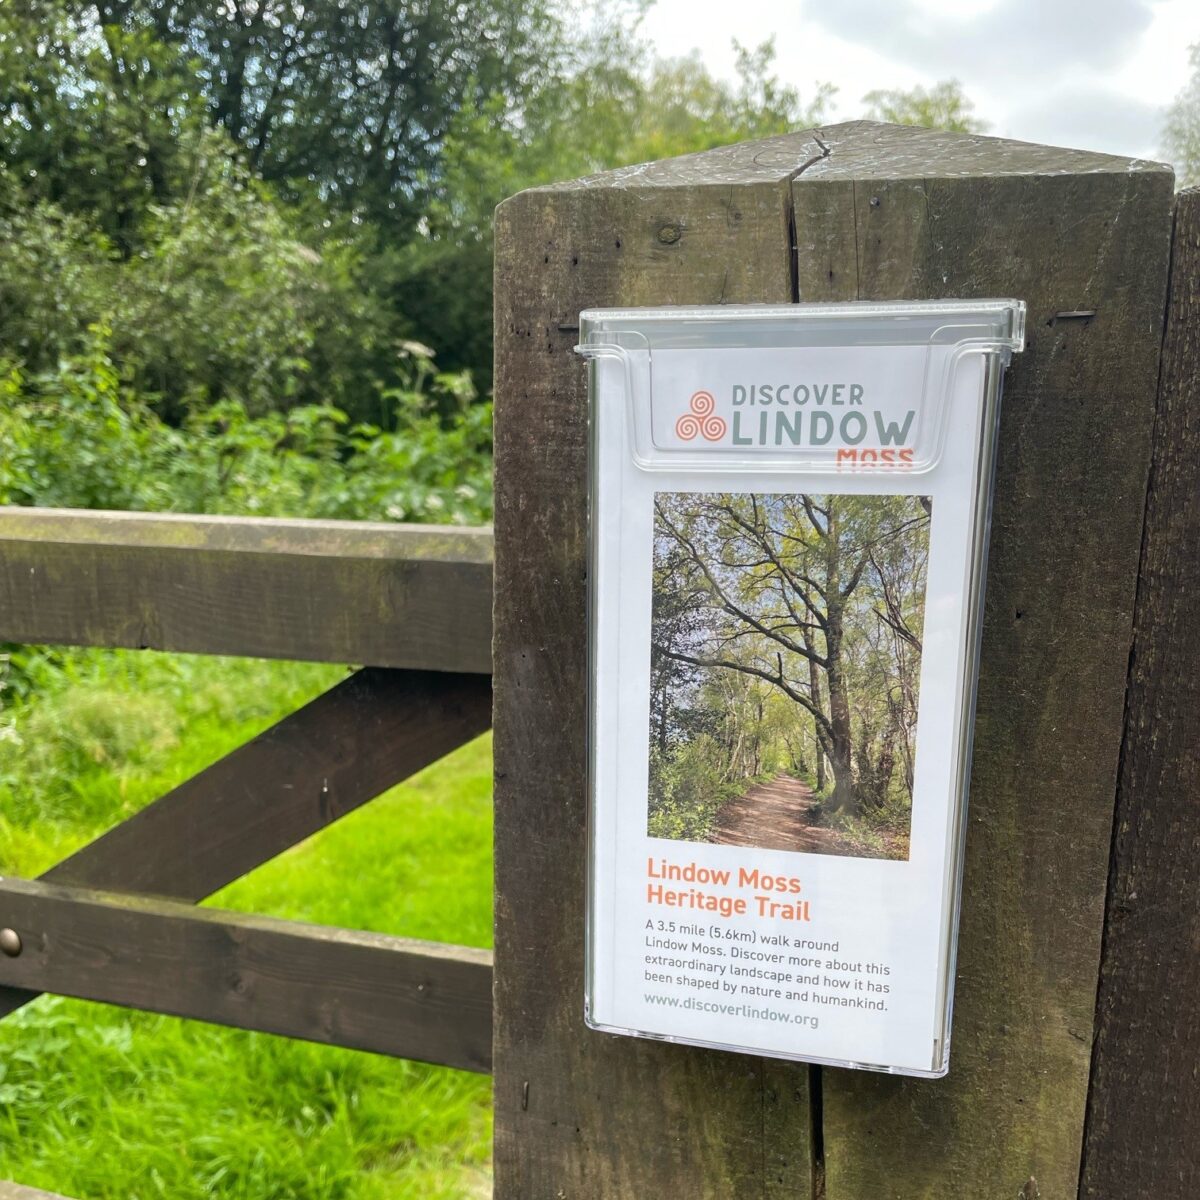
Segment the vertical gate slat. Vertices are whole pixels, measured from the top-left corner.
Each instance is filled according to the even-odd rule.
[[[497,224],[496,752],[497,756],[496,1176],[497,1196],[818,1195],[833,1200],[958,1200],[965,1196],[1070,1196],[1078,1186],[1122,716],[1166,285],[1172,176],[1155,164],[969,136],[857,123],[798,136],[616,173],[521,196],[501,207]],[[585,306],[786,299],[1017,297],[1030,303],[1030,349],[1016,361],[1006,389],[985,629],[951,1075],[933,1082],[823,1069],[812,1092],[804,1069],[593,1035],[582,1027],[585,721],[585,377],[570,355],[579,310]],[[790,224],[794,251],[780,254],[780,224]],[[809,1144],[809,1114],[815,1113],[821,1138]]]

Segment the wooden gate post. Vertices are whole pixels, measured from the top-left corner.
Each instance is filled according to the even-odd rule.
[[[1101,1200],[1120,1195],[1187,1200],[1200,1196],[1200,1072],[1200,877],[1200,637],[1196,617],[1200,580],[1200,259],[1200,187],[1177,197],[1170,290],[1139,583],[1113,846],[1081,1200]]]
[[[523,193],[501,205],[496,220],[496,591],[494,660],[496,781],[495,1186],[499,1200],[601,1197],[808,1197],[841,1200],[1071,1196],[1077,1191],[1124,691],[1166,284],[1172,179],[1166,168],[1101,155],[859,122],[694,155]],[[591,1033],[582,1020],[585,853],[586,559],[586,394],[584,369],[573,353],[579,311],[588,306],[1010,296],[1029,302],[1029,350],[1015,362],[1005,390],[985,627],[952,1063],[948,1079],[925,1081],[800,1066]]]

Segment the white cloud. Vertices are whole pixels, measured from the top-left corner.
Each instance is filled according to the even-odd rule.
[[[862,114],[861,96],[874,88],[908,88],[956,77],[994,134],[1141,157],[1158,155],[1162,113],[1189,78],[1188,45],[1200,41],[1200,4],[1195,0],[739,0],[735,6],[711,0],[657,0],[643,26],[662,54],[679,56],[695,48],[712,71],[727,77],[733,75],[732,39],[751,45],[775,37],[778,74],[809,96],[819,80],[836,84],[835,117],[845,120]]]
[[[933,14],[914,0],[837,0],[833,3],[808,0],[803,7],[804,16],[844,38],[872,46],[938,77],[954,76],[984,82],[1044,79],[1047,71],[1061,72],[1076,67],[1103,69],[1117,66],[1152,22],[1153,12],[1147,0],[1008,0],[982,11]]]
[[[1118,147],[1145,147],[1147,156],[1154,157],[1149,148],[1157,145],[1164,117],[1163,107],[1142,102],[1107,87],[1061,86],[1052,88],[1014,109],[1007,118],[1010,126],[1021,130],[1023,139],[1077,148],[1091,148],[1097,140],[1096,129],[1102,128],[1106,139]]]

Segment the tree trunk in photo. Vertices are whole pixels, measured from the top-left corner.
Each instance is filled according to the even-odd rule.
[[[853,772],[851,744],[848,729],[840,733],[835,727],[832,751],[830,761],[834,784],[830,802],[833,810],[852,816],[857,815],[858,803]]]
[[[813,641],[809,633],[805,630],[804,643],[809,655],[808,664],[811,697],[814,705],[819,711],[821,704],[820,670],[815,659],[815,649]],[[817,793],[823,793],[826,785],[825,756],[819,729],[814,725],[815,759],[815,785]]]
[[[857,800],[854,787],[851,719],[847,685],[842,662],[843,623],[845,596],[842,589],[838,518],[837,508],[831,504],[824,538],[826,550],[827,608],[825,625],[826,659],[825,674],[829,700],[829,754],[834,783],[831,805],[834,810],[857,816]]]
[[[850,710],[845,681],[840,665],[840,652],[836,656],[832,648],[836,643],[831,632],[829,660],[830,668],[827,673],[830,714],[829,756],[834,782],[831,805],[834,810],[856,816],[858,807],[853,771],[853,753]]]
[[[895,768],[895,755],[894,738],[891,730],[885,730],[876,744],[874,735],[869,739],[862,733],[856,750],[857,770],[856,795],[859,807],[864,810],[880,809],[887,801]]]
[[[756,720],[754,736],[754,751],[752,776],[756,777],[760,775],[762,770],[762,728],[764,713],[764,704],[761,696],[757,698],[756,710]]]

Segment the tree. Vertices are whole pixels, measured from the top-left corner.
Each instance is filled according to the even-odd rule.
[[[86,216],[97,230],[122,256],[130,257],[139,249],[142,226],[152,207],[186,195],[193,168],[192,150],[206,125],[203,107],[190,83],[190,70],[177,51],[156,41],[148,31],[81,26],[66,0],[15,0],[0,7],[0,161],[31,202],[47,201],[70,215]]]
[[[129,242],[124,250],[103,231],[104,220],[86,211],[71,213],[56,201],[32,199],[20,179],[0,168],[0,349],[37,373],[82,349],[90,326],[101,322],[112,328],[110,346],[126,382],[174,422],[181,422],[189,405],[231,398],[255,413],[319,401],[354,407],[376,398],[364,369],[380,320],[378,307],[358,284],[353,250],[330,240],[318,255],[299,240],[288,218],[256,184],[221,131],[200,127],[179,144],[178,155],[191,172],[183,193],[145,206],[125,229]],[[375,405],[357,415],[376,415]]]
[[[294,370],[268,401],[257,383],[254,407],[332,400],[359,417],[375,411],[380,396],[397,385],[403,340],[432,344],[447,369],[470,368],[486,390],[491,368],[491,217],[496,203],[526,186],[797,128],[820,120],[830,89],[819,86],[807,99],[776,76],[771,44],[739,51],[739,79],[731,84],[712,77],[696,59],[657,60],[636,30],[641,5],[598,5],[568,14],[553,0],[131,0],[1,0],[0,5],[0,160],[21,206],[52,205],[54,214],[80,221],[96,255],[151,263],[165,258],[157,240],[173,219],[197,229],[201,148],[219,146],[243,190],[279,225],[280,257],[309,261],[295,275],[321,283],[300,306],[313,325],[284,340]],[[193,384],[175,351],[153,377],[176,415]],[[90,322],[110,320],[117,355],[135,334],[119,313],[92,309],[64,323],[78,342]],[[238,393],[238,372],[206,368],[202,387],[212,396]],[[218,292],[194,310],[218,317]],[[218,247],[237,242],[236,232],[223,228]],[[209,274],[237,273],[234,257]],[[265,281],[256,304],[273,307]],[[192,362],[208,361],[199,341]]]
[[[919,653],[924,584],[924,542],[930,511],[914,496],[773,496],[721,495],[663,495],[656,499],[656,565],[652,668],[664,692],[672,665],[738,673],[770,684],[812,722],[819,747],[833,775],[832,806],[854,816],[865,801],[879,803],[892,773],[896,742],[915,720],[916,681],[911,658],[896,654],[897,642]],[[877,734],[875,715],[881,704],[889,717],[880,750],[869,772],[854,750],[866,748]],[[871,707],[870,715],[858,714],[856,739],[852,694]]]
[[[1163,136],[1165,153],[1175,165],[1180,185],[1184,187],[1200,185],[1200,42],[1190,48],[1191,78],[1176,98],[1168,111]]]
[[[966,96],[959,81],[951,79],[939,82],[929,89],[918,86],[910,90],[874,90],[863,96],[863,103],[867,106],[865,116],[870,119],[905,125],[942,129],[959,132],[978,133],[987,131],[987,123],[973,116],[974,105]]]
[[[447,136],[462,112],[496,105],[517,121],[532,89],[563,78],[563,28],[541,0],[365,0],[350,6],[338,0],[5,0],[0,10],[0,157],[30,203],[47,201],[69,217],[82,217],[121,258],[158,257],[161,208],[196,219],[197,146],[211,129],[264,206],[282,220],[284,238],[314,260],[300,274],[321,275],[322,292],[311,295],[316,329],[298,334],[305,350],[288,355],[297,367],[270,402],[282,407],[311,400],[332,400],[360,416],[376,411],[379,393],[398,385],[397,345],[406,337],[450,346],[446,366],[472,365],[490,374],[489,295],[438,279],[434,297],[476,296],[468,317],[453,326],[423,292],[396,288],[398,249],[415,242],[439,180]],[[175,414],[192,382],[172,366],[156,376],[169,379],[167,406]],[[119,314],[90,311],[70,323],[77,338],[94,319],[111,319],[117,352],[126,333]],[[486,246],[468,264],[472,276],[484,273]],[[273,307],[265,286],[258,307]],[[217,318],[222,305],[211,301],[207,313]],[[219,372],[237,394],[236,379]],[[466,327],[470,341],[454,336]]]
[[[554,74],[560,25],[544,0],[331,0],[89,0],[73,0],[76,19],[127,34],[147,34],[193,60],[210,116],[244,151],[251,169],[291,199],[317,198],[332,209],[391,226],[411,224],[421,214],[425,178],[435,171],[445,138],[459,109],[502,94],[516,110],[543,70]]]
[[[334,230],[321,239],[319,252],[302,238],[300,224],[254,174],[229,136],[210,123],[190,59],[146,30],[103,26],[64,0],[18,0],[0,5],[0,345],[36,373],[83,349],[93,323],[112,327],[111,349],[126,380],[174,421],[181,421],[189,403],[233,398],[254,412],[315,402],[337,403],[360,416],[377,415],[379,389],[397,384],[396,319],[373,294],[357,245]]]

